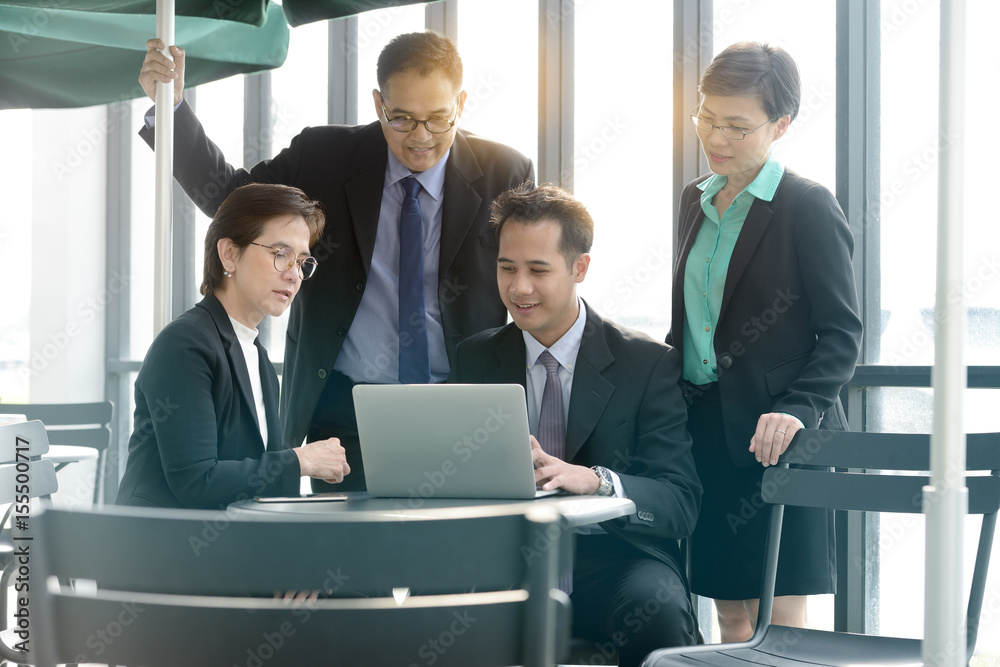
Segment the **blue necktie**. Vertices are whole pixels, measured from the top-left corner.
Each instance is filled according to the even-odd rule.
[[[421,186],[415,178],[407,177],[401,181],[405,192],[401,211],[399,233],[400,246],[399,261],[399,382],[405,384],[430,382],[430,375],[424,292],[423,228],[420,205],[417,197]]]

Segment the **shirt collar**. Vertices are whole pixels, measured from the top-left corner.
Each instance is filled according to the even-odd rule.
[[[744,190],[758,199],[771,201],[784,173],[784,166],[771,154],[756,177]],[[711,197],[720,192],[728,181],[728,177],[715,174],[696,185],[698,188]]]
[[[405,178],[412,176],[417,180],[425,191],[436,201],[440,201],[443,196],[446,164],[450,155],[450,150],[432,167],[422,172],[414,174],[398,160],[391,150],[387,148],[388,156],[385,184],[389,187]]]
[[[247,345],[253,345],[258,335],[258,330],[250,328],[241,323],[231,316],[229,316],[230,322],[232,323],[235,334],[242,344]]]
[[[528,332],[522,331],[526,349],[526,359],[528,371],[536,363],[541,353],[547,349],[554,358],[564,367],[570,370],[574,370],[575,364],[582,341],[586,322],[586,307],[582,299],[578,297],[579,311],[578,318],[568,331],[548,349],[538,341]]]

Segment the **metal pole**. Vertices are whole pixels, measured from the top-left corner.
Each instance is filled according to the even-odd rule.
[[[962,288],[964,144],[962,133],[965,84],[965,0],[942,0],[940,39],[939,138],[959,136],[957,140],[940,148],[939,180],[937,275],[935,317],[935,363],[932,375],[934,395],[934,418],[931,445],[932,478],[923,495],[926,520],[925,623],[923,656],[925,665],[964,667],[967,663],[966,619],[963,604],[963,529],[968,507],[968,493],[964,480],[966,466],[962,403],[967,380],[963,354],[965,310]]]
[[[171,282],[170,278],[172,239],[172,160],[174,130],[173,107],[173,83],[156,83],[155,117],[155,211],[154,258],[154,334],[158,333],[171,319]],[[165,55],[172,59],[169,48],[174,42],[174,0],[157,0],[157,36],[167,47]]]

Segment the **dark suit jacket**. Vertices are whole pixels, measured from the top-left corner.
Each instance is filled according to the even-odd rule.
[[[748,449],[760,415],[771,412],[784,412],[798,417],[807,428],[847,429],[846,417],[838,395],[843,385],[851,379],[860,351],[862,330],[852,265],[853,235],[838,202],[826,188],[786,170],[771,202],[757,200],[751,206],[735,246],[726,279],[721,310],[713,341],[718,367],[718,379],[727,442],[733,463],[741,468],[759,465]],[[673,277],[672,329],[666,340],[682,352],[685,311],[683,285],[686,262],[704,218],[697,181],[686,186],[681,198]]]
[[[233,168],[209,138],[186,102],[175,113],[175,177],[195,203],[210,217],[231,190],[252,181],[293,185],[324,204],[327,222],[323,237],[312,250],[320,264],[316,275],[304,283],[291,309],[284,360],[281,402],[284,445],[295,446],[303,441],[327,377],[338,356],[362,298],[373,253],[388,152],[379,122],[364,126],[328,126],[307,128],[294,138],[287,149],[247,171]],[[513,149],[458,130],[446,167],[439,269],[439,305],[449,358],[453,362],[457,343],[473,333],[505,323],[507,314],[496,290],[497,239],[489,226],[489,207],[495,195],[534,177],[531,161]],[[144,129],[140,134],[151,144],[152,132]]]
[[[603,465],[619,474],[626,496],[636,503],[637,514],[601,524],[605,529],[659,559],[676,566],[676,540],[691,534],[700,508],[701,489],[691,452],[691,441],[686,429],[686,407],[678,386],[682,363],[676,351],[639,333],[604,320],[588,307],[586,328],[577,359],[571,393],[566,432],[566,461],[585,466]],[[501,328],[486,331],[461,343],[449,382],[526,384],[525,347],[522,332],[512,323]]]
[[[280,448],[280,429],[277,412],[278,386],[276,374],[263,347],[257,342],[259,365],[267,421],[270,452],[264,449],[243,352],[224,307],[214,296],[208,296],[164,328],[151,345],[135,382],[134,430],[130,438],[128,460],[117,498],[118,505],[200,508],[218,508],[255,495],[286,495],[299,493],[300,469],[295,452]]]

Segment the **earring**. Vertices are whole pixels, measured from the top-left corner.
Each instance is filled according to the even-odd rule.
[[[224,276],[228,277],[232,277],[232,273],[233,267],[232,267],[226,266],[228,267],[224,267]]]

